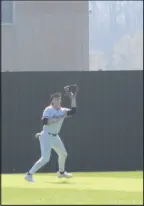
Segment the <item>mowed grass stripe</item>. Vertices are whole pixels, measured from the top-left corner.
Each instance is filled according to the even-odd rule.
[[[128,192],[107,191],[107,190],[100,191],[88,190],[84,190],[80,191],[73,189],[46,189],[42,188],[38,189],[22,189],[16,188],[10,189],[12,188],[4,188],[2,194],[2,205],[7,204],[20,204],[18,205],[25,204],[41,205],[46,204],[46,205],[51,204],[102,204],[130,204],[128,205],[135,204],[142,204],[143,195],[142,193]]]
[[[2,176],[2,188],[5,187],[9,187],[14,188],[12,187],[19,188],[56,188],[62,188],[82,190],[113,190],[117,191],[136,192],[142,192],[143,188],[143,183],[142,179],[130,178],[119,178],[113,177],[115,178],[109,177],[75,177],[71,179],[67,180],[59,179],[57,177],[51,176],[47,176],[40,175],[35,177],[36,181],[35,183],[30,183],[25,181],[22,175],[20,176],[15,176],[9,175],[11,176]]]
[[[68,180],[64,179],[58,179],[55,173],[39,174],[34,175],[36,182],[32,183],[26,182],[24,179],[24,174],[2,174],[2,204],[19,204],[17,205],[26,204],[32,204],[36,205],[49,204],[142,204],[143,200],[143,184],[142,172],[128,172],[120,173],[115,172],[109,173],[99,173],[73,173],[74,177]]]
[[[81,177],[82,176],[86,177],[86,176],[90,177],[94,177],[98,176],[103,177],[101,176],[108,177],[115,177],[119,178],[117,177],[123,178],[121,177],[132,178],[130,177],[135,178],[135,177],[138,178],[143,178],[143,171],[125,171],[127,172],[123,171],[125,172],[72,172],[73,176]],[[56,176],[56,173],[36,173],[35,176],[40,175],[47,176],[51,175],[49,176]],[[20,176],[25,174],[19,174],[15,173],[13,174],[1,174],[4,176],[16,175],[17,176],[19,175]]]

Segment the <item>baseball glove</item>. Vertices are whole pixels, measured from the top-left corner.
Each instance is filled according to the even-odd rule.
[[[71,94],[71,93],[76,96],[77,96],[79,89],[77,85],[78,84],[74,84],[72,85],[68,85],[64,87],[65,96],[70,96]]]

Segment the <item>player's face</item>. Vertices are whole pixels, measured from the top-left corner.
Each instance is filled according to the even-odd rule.
[[[54,107],[60,107],[61,105],[61,97],[55,97],[52,102]]]

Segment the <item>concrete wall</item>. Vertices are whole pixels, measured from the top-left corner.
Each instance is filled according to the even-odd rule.
[[[32,72],[16,72],[2,73],[2,172],[26,172],[40,156],[39,142],[33,138],[35,133],[40,131],[42,126],[40,120],[43,110],[48,103],[48,95],[56,91],[63,91],[63,87],[68,84],[75,83],[79,85],[80,91],[77,102],[78,106],[77,114],[71,118],[67,119],[64,123],[60,135],[66,146],[68,153],[67,167],[68,171],[93,171],[142,170],[143,154],[143,71],[122,71],[120,72]],[[57,166],[56,155],[52,153],[51,162],[40,171],[47,172],[57,171]],[[68,99],[64,98],[64,105],[68,105]]]
[[[14,20],[14,24],[10,25],[2,25],[2,71],[55,71],[76,70],[81,71],[89,69],[89,48],[88,3],[87,1],[69,1],[71,2],[63,1],[15,1]]]

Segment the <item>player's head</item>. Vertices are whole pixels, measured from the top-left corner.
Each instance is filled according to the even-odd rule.
[[[51,103],[54,107],[58,108],[61,107],[61,93],[55,93],[51,95]]]

